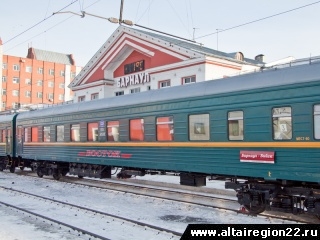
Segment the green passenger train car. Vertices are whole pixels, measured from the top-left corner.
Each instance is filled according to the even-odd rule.
[[[117,177],[125,178],[134,175],[162,172],[180,172],[181,184],[200,186],[205,185],[207,177],[227,180],[226,187],[237,191],[238,201],[254,214],[269,209],[286,212],[320,214],[320,61],[315,60],[307,64],[282,68],[273,68],[250,74],[145,92],[47,108],[18,114],[16,122],[16,137],[22,141],[16,141],[15,157],[25,164],[31,164],[40,177],[52,174],[56,180],[68,172],[73,175],[106,178],[111,177],[111,169],[115,167],[122,168]]]

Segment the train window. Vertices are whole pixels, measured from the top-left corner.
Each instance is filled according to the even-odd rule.
[[[24,142],[28,142],[29,141],[28,138],[28,128],[24,128]]]
[[[7,129],[7,142],[10,143],[11,141],[11,129]]]
[[[273,108],[272,111],[273,131],[273,139],[276,140],[287,140],[292,139],[292,124],[291,107],[281,107],[277,108]]]
[[[31,142],[38,142],[38,127],[32,127],[31,130]]]
[[[80,124],[72,124],[71,127],[71,141],[75,142],[79,142],[80,140]]]
[[[133,119],[131,120],[130,121],[130,140],[133,141],[143,141],[144,139],[144,119]]]
[[[320,139],[320,105],[315,105],[314,108],[314,135],[315,139]]]
[[[243,128],[243,111],[231,111],[233,112],[228,112],[228,128],[229,140],[242,140],[244,139]]]
[[[198,114],[196,115],[189,115],[189,139],[192,140],[209,140],[210,138],[210,133],[209,128],[210,130],[209,121],[209,114]]]
[[[158,117],[156,122],[157,126],[157,141],[173,141],[174,132],[173,125],[173,117],[171,116],[167,116],[169,117]]]
[[[92,123],[88,123],[87,130],[87,137],[88,141],[98,141],[98,123],[96,122]]]
[[[110,121],[108,122],[107,123],[107,141],[119,141],[119,121]]]
[[[50,142],[50,126],[44,126],[43,129],[43,142]]]
[[[64,125],[58,125],[57,127],[56,125],[57,140],[57,142],[64,142]]]

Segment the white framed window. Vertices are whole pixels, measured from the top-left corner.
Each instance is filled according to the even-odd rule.
[[[16,71],[20,71],[20,65],[16,64],[13,65],[13,70]]]
[[[124,91],[117,91],[119,92],[115,92],[115,96],[117,96],[124,95]]]
[[[37,86],[43,86],[43,80],[38,80],[37,82]]]
[[[48,95],[48,99],[49,101],[53,101],[54,97],[54,93],[49,93]]]
[[[82,102],[85,101],[85,96],[79,96],[78,98],[78,102]]]
[[[189,84],[197,82],[196,81],[196,77],[194,76],[188,76],[190,77],[186,77],[182,78],[182,83],[185,84]]]
[[[48,87],[51,88],[55,87],[54,86],[54,82],[53,81],[49,81],[48,83]]]
[[[25,97],[30,98],[31,96],[31,91],[25,91]]]
[[[64,89],[65,88],[65,84],[64,83],[60,83],[59,85],[59,89],[60,88]]]
[[[7,77],[6,76],[2,76],[2,82],[7,82]]]
[[[130,93],[136,93],[140,92],[140,87],[138,88],[134,88],[130,90]]]
[[[25,79],[25,84],[27,85],[31,85],[31,79]]]
[[[13,83],[18,84],[20,81],[21,80],[17,77],[13,77]]]
[[[169,80],[165,80],[163,81],[159,81],[159,89],[162,88],[170,87],[171,85],[171,81]]]
[[[6,95],[6,89],[2,89],[2,90],[1,94],[4,95]]]
[[[30,66],[26,66],[26,72],[31,73],[32,71],[32,67]]]
[[[6,102],[4,100],[2,103],[2,108],[5,108],[6,106]]]
[[[228,126],[229,140],[242,140],[244,139],[244,135],[243,131],[244,127],[243,118],[243,111],[231,111],[233,112],[228,112]]]
[[[37,98],[42,98],[43,97],[43,93],[41,92],[37,92]]]
[[[91,100],[98,99],[99,99],[99,93],[95,93],[91,94]]]
[[[273,139],[276,140],[288,140],[292,139],[292,122],[291,107],[278,107],[272,109],[273,132]]]
[[[71,72],[71,76],[70,74],[71,78],[71,79],[75,78],[76,74],[76,72]]]
[[[2,69],[7,69],[7,63],[3,63],[2,65]]]
[[[13,90],[12,93],[13,96],[19,96],[19,90]]]
[[[64,99],[64,94],[59,94],[59,100],[63,101]]]
[[[15,102],[12,103],[12,108],[16,109],[19,108],[19,103]]]
[[[54,75],[54,69],[49,69],[49,75],[55,76]]]
[[[65,71],[61,70],[60,72],[60,76],[65,76]]]
[[[43,68],[40,68],[39,66],[38,71],[39,74],[43,74]]]

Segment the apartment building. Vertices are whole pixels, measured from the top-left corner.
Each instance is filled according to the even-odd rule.
[[[2,81],[1,88],[1,94],[0,105],[1,111],[23,107],[27,107],[31,105],[40,104],[56,104],[72,100],[73,96],[72,90],[69,89],[68,86],[75,76],[80,72],[81,68],[76,66],[72,54],[65,54],[32,48],[28,48],[28,53],[26,57],[21,57],[6,55],[2,55],[2,44],[0,41],[0,63],[2,66],[1,77]]]

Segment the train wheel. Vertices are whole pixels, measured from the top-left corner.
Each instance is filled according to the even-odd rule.
[[[84,176],[78,175],[78,178],[82,179],[83,177]]]
[[[43,176],[43,174],[41,168],[39,168],[38,167],[37,172],[38,177],[42,178]]]
[[[263,210],[264,212],[266,208],[264,204],[259,204],[261,205],[254,206],[248,205],[244,205],[244,206],[249,213],[254,214],[259,214],[263,212]]]
[[[53,178],[56,180],[59,180],[60,179],[62,175],[60,171],[59,170],[55,170],[53,174]]]
[[[23,171],[24,169],[24,167],[19,167],[21,168],[19,169]]]
[[[10,166],[10,172],[13,173],[15,172],[15,166]]]

